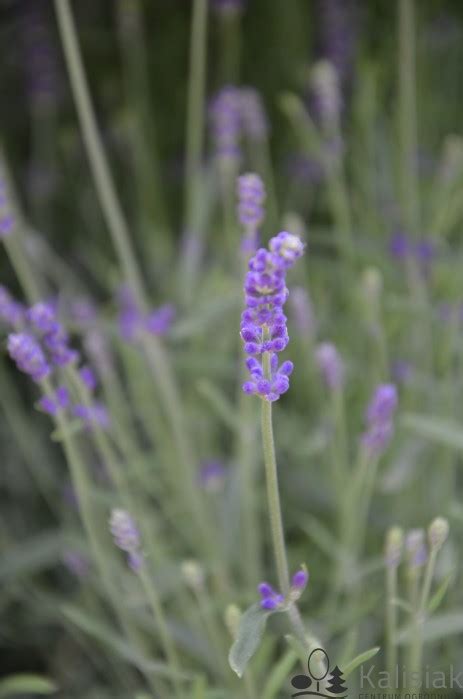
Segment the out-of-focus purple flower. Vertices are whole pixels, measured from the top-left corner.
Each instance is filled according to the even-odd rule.
[[[324,175],[324,170],[321,162],[317,159],[301,153],[294,153],[287,156],[285,168],[289,177],[299,184],[317,184],[323,181]]]
[[[205,490],[211,492],[217,492],[223,488],[225,479],[226,469],[220,461],[216,460],[213,460],[203,463],[199,472],[199,485]]]
[[[108,429],[110,426],[110,418],[106,407],[100,403],[93,403],[90,407],[82,404],[76,404],[73,408],[74,415],[79,418],[89,427],[96,425],[104,429]]]
[[[390,421],[398,405],[398,398],[396,386],[393,384],[381,384],[376,389],[372,399],[367,409],[366,417],[368,424],[384,422]]]
[[[53,395],[44,396],[37,402],[42,411],[53,416],[54,416],[61,410],[68,408],[70,404],[70,397],[69,392],[66,386],[62,385],[57,388]]]
[[[237,178],[238,212],[239,221],[245,230],[245,237],[243,243],[243,248],[245,252],[255,252],[257,247],[258,231],[264,218],[264,203],[266,196],[265,187],[263,181],[257,174],[251,173],[247,173]]]
[[[415,250],[415,253],[418,260],[420,262],[424,265],[428,265],[432,263],[436,256],[436,248],[434,242],[430,240],[424,239],[417,243]]]
[[[396,387],[392,384],[383,384],[377,388],[367,409],[366,415],[367,429],[362,438],[364,446],[372,456],[380,456],[387,447],[393,435],[394,430],[393,417],[398,405],[398,400]]]
[[[67,333],[62,325],[58,320],[56,313],[56,306],[51,302],[38,302],[29,309],[27,315],[29,321],[36,332],[40,335],[44,345],[50,355],[53,364],[62,367],[77,361],[79,357],[78,352],[69,346],[69,338]]]
[[[275,591],[271,585],[265,582],[259,584],[258,591],[261,597],[261,605],[262,609],[269,610],[275,610],[284,603],[284,596],[281,594]]]
[[[344,364],[336,348],[332,343],[324,342],[319,344],[315,352],[315,356],[318,367],[329,390],[336,390],[341,389],[344,381]]]
[[[81,380],[88,390],[92,392],[96,389],[97,385],[97,381],[94,373],[90,366],[83,366],[79,371],[79,375]]]
[[[110,531],[113,537],[115,545],[127,554],[127,562],[134,572],[138,572],[143,564],[143,556],[140,549],[141,545],[140,534],[139,530],[132,516],[127,511],[117,508],[112,510],[109,522]]]
[[[44,379],[50,374],[51,370],[42,349],[37,341],[32,335],[23,332],[21,333],[14,333],[9,335],[7,346],[9,355],[15,362],[18,368],[25,373],[31,376],[33,380],[38,382]]]
[[[24,323],[26,314],[26,310],[24,305],[14,299],[6,288],[0,285],[0,320],[6,325],[14,329],[19,329]]]
[[[90,299],[83,297],[73,299],[70,305],[70,313],[72,321],[81,327],[86,327],[95,323],[97,319],[97,312],[94,304]]]
[[[159,336],[166,335],[170,330],[176,315],[176,308],[171,304],[166,304],[148,314],[145,321],[145,329],[151,334]]]
[[[270,240],[268,250],[264,248],[259,249],[249,263],[249,271],[246,276],[244,288],[246,307],[241,319],[241,336],[244,342],[244,353],[251,355],[245,362],[252,379],[242,386],[245,393],[258,395],[269,401],[276,401],[289,387],[289,377],[293,369],[293,364],[287,360],[278,367],[278,355],[286,346],[289,340],[286,325],[286,317],[283,312],[282,308],[289,294],[285,284],[287,271],[304,252],[304,243],[296,236],[285,231]],[[267,372],[262,360],[267,352],[269,359]]]
[[[258,142],[265,141],[268,135],[269,129],[269,125],[267,117],[261,97],[255,88],[246,87],[241,89],[241,115],[243,131],[250,140]]]
[[[241,153],[240,146],[240,139],[242,123],[241,116],[241,95],[240,90],[236,87],[231,85],[227,85],[220,90],[215,96],[211,102],[209,110],[210,121],[216,156],[219,161],[231,162],[236,163],[240,158]]]
[[[392,257],[397,260],[401,261],[405,259],[410,255],[411,251],[411,243],[409,238],[404,232],[400,231],[396,231],[390,238],[389,246],[389,250]]]
[[[426,537],[423,529],[412,529],[406,535],[405,542],[405,546],[407,553],[409,566],[412,568],[419,568],[426,564],[427,558]]]
[[[313,306],[308,291],[302,287],[297,287],[292,290],[289,300],[296,328],[301,335],[308,337],[314,336],[316,332],[316,321]]]
[[[68,550],[63,555],[63,562],[67,569],[76,577],[80,579],[84,579],[88,576],[90,569],[90,563],[87,557],[79,551],[73,550]]]

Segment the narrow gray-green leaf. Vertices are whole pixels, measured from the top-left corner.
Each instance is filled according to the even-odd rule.
[[[433,441],[440,443],[458,450],[463,450],[463,430],[461,424],[450,419],[444,420],[436,416],[428,416],[411,413],[407,413],[402,416],[402,425],[418,435]]]
[[[239,624],[237,636],[230,650],[229,657],[229,664],[236,674],[241,678],[249,661],[256,651],[259,646],[265,630],[266,623],[268,618],[273,612],[261,608],[260,603],[255,603],[243,613]]]
[[[358,667],[369,660],[376,655],[379,651],[381,647],[374,647],[369,649],[358,655],[345,665],[343,669],[343,673],[346,678]]]
[[[421,635],[424,642],[433,642],[452,635],[463,633],[463,610],[460,609],[453,612],[446,612],[426,620],[423,625]],[[413,627],[407,626],[399,631],[398,638],[398,644],[403,645],[407,643],[414,632]]]
[[[453,573],[449,573],[444,579],[439,586],[429,601],[427,608],[430,614],[436,611],[442,602],[444,598],[448,588],[453,578]]]
[[[26,694],[43,695],[49,695],[55,693],[58,689],[55,683],[48,678],[32,674],[19,674],[17,675],[11,675],[5,678],[0,681],[0,699]]]

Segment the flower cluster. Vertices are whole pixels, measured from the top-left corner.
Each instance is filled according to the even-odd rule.
[[[414,258],[418,263],[422,271],[426,273],[436,256],[436,249],[433,241],[425,238],[415,242],[409,235],[401,231],[397,231],[392,236],[389,242],[389,251],[391,256],[398,261],[402,262]]]
[[[342,387],[344,379],[344,367],[343,362],[336,348],[332,343],[325,342],[318,345],[315,354],[316,361],[320,371],[327,386],[330,390],[337,390]]]
[[[302,568],[294,574],[291,583],[291,587],[288,595],[288,599],[285,599],[284,595],[277,591],[267,582],[263,582],[259,584],[258,589],[261,599],[260,605],[263,609],[271,611],[283,606],[287,603],[296,601],[301,595],[308,583],[309,575],[306,569]]]
[[[7,345],[8,352],[10,356],[16,364],[19,370],[29,375],[35,381],[39,382],[46,378],[51,372],[51,368],[40,345],[33,336],[23,332],[19,333],[13,333],[9,335]]]
[[[129,342],[135,341],[141,333],[145,331],[153,335],[162,336],[168,333],[174,320],[176,311],[174,306],[170,304],[166,304],[147,314],[142,313],[136,302],[133,292],[129,287],[124,286],[120,288],[118,296],[119,308],[119,327],[120,333],[123,339]]]
[[[367,429],[363,436],[363,443],[372,456],[378,456],[382,454],[388,445],[393,434],[393,417],[398,404],[397,388],[392,384],[383,384],[378,386],[371,401],[368,406],[366,415]]]
[[[141,549],[140,533],[131,515],[123,509],[116,508],[112,510],[109,522],[110,531],[113,537],[115,545],[120,549],[127,553],[127,561],[131,569],[136,572],[139,571],[143,563],[143,556]]]
[[[303,253],[304,245],[298,237],[288,232],[282,232],[270,240],[269,249],[260,248],[251,259],[244,286],[246,308],[242,314],[241,323],[241,336],[244,342],[244,353],[251,355],[245,363],[252,378],[242,386],[245,393],[256,394],[269,401],[276,401],[289,387],[289,376],[294,368],[292,362],[286,361],[279,366],[277,353],[284,350],[289,340],[286,324],[286,318],[282,309],[289,293],[285,283],[287,271]]]
[[[58,319],[54,305],[49,302],[38,302],[27,311],[27,318],[31,326],[41,339],[45,347],[49,352],[52,363],[57,366],[63,367],[75,362],[80,358],[78,352],[69,346],[69,338],[67,333]]]

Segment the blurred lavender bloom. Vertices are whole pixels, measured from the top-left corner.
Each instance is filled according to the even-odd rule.
[[[411,379],[414,371],[413,366],[409,361],[402,359],[397,359],[392,362],[391,369],[391,373],[392,377],[396,383],[403,384],[408,383]]]
[[[86,332],[84,336],[84,346],[85,350],[96,369],[100,377],[108,377],[113,370],[112,359],[108,342],[101,328],[96,325]]]
[[[209,492],[217,492],[222,489],[225,481],[226,470],[222,463],[218,460],[210,460],[212,461],[207,461],[202,464],[199,473],[199,485],[205,490]]]
[[[97,319],[97,311],[95,305],[90,299],[83,297],[79,297],[72,300],[69,308],[71,320],[81,327],[86,327],[95,323]]]
[[[252,253],[256,251],[258,243],[258,232],[264,218],[264,203],[266,196],[265,186],[261,178],[257,175],[253,173],[247,173],[237,178],[238,212],[238,217],[241,224],[245,230],[245,234],[242,244],[243,252]]]
[[[289,301],[296,328],[301,335],[308,337],[313,337],[316,333],[316,321],[313,306],[308,291],[303,287],[295,287],[292,291]]]
[[[393,417],[398,405],[397,388],[392,384],[383,384],[378,386],[368,407],[366,413],[367,430],[362,437],[362,441],[364,446],[372,457],[378,457],[385,451],[394,433]]]
[[[315,157],[310,157],[305,154],[295,153],[289,155],[286,160],[285,168],[288,175],[291,178],[296,182],[300,184],[306,183],[311,184],[318,184],[324,179],[324,171],[321,163]]]
[[[140,549],[141,545],[140,533],[132,516],[127,511],[117,508],[112,510],[109,522],[110,531],[114,539],[115,545],[127,554],[127,560],[129,565],[134,572],[138,572],[143,564],[143,556]]]
[[[141,326],[142,318],[141,312],[136,302],[135,297],[132,291],[127,285],[123,285],[119,290],[117,295],[119,307],[119,330],[122,338],[126,341],[130,342],[135,340]]]
[[[8,335],[7,349],[10,356],[15,362],[18,368],[23,372],[31,376],[33,380],[39,382],[45,378],[50,374],[51,370],[49,363],[48,363],[41,347],[37,341],[32,335],[23,332]]]
[[[162,336],[168,333],[175,319],[176,311],[175,307],[171,304],[166,304],[148,314],[145,321],[145,327],[148,332],[153,335]]]
[[[307,585],[309,579],[309,575],[308,571],[304,569],[300,569],[293,575],[291,583],[292,588],[294,588],[300,591],[303,591]]]
[[[94,392],[97,386],[97,381],[94,373],[90,366],[83,366],[79,371],[79,375],[82,382],[90,392]]]
[[[79,353],[69,346],[69,337],[63,326],[58,320],[56,312],[56,305],[52,302],[38,302],[29,309],[27,315],[29,321],[36,332],[40,335],[44,345],[49,353],[53,364],[63,367],[75,362],[79,359]]]
[[[215,147],[215,152],[217,159],[221,162],[237,163],[241,155],[240,144],[241,126],[242,128],[241,115],[241,95],[240,90],[236,87],[231,85],[227,85],[220,90],[214,97],[211,102],[209,109],[209,115],[213,140]]]
[[[19,329],[24,323],[26,316],[26,309],[24,305],[14,299],[6,288],[0,285],[0,320],[6,325],[14,329]]]
[[[242,127],[245,134],[251,141],[259,142],[264,141],[268,137],[269,125],[261,96],[254,88],[249,87],[245,87],[240,90],[241,111]]]
[[[80,419],[90,428],[95,425],[96,425],[103,429],[109,429],[110,425],[110,418],[106,407],[100,403],[95,403],[90,406],[88,406],[81,404],[77,404],[73,406],[73,414]]]
[[[63,385],[58,387],[52,395],[43,396],[38,402],[38,404],[42,411],[50,415],[55,416],[58,412],[67,408],[70,404],[70,397],[69,392],[66,386]]]
[[[84,579],[88,576],[90,569],[90,563],[87,557],[79,551],[73,550],[68,550],[63,555],[62,560],[67,569],[76,577],[80,579]]]
[[[401,231],[397,231],[390,237],[389,247],[389,251],[391,255],[394,259],[402,261],[406,259],[410,255],[411,251],[411,245],[408,235]]]
[[[332,343],[325,342],[318,345],[315,354],[316,361],[320,371],[327,386],[330,390],[338,390],[343,387],[344,377],[344,367],[343,362],[336,348]]]

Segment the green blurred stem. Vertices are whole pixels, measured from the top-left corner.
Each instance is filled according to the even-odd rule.
[[[425,570],[420,595],[416,589],[414,603],[413,636],[410,648],[410,667],[412,672],[421,672],[422,666],[422,652],[423,648],[422,627],[425,618],[427,605],[431,589],[432,581],[434,574],[437,555],[437,548],[431,548]]]
[[[407,650],[407,663],[406,668],[408,673],[407,682],[411,694],[417,687],[411,684],[411,679],[415,673],[420,673],[421,667],[421,662],[422,640],[420,630],[419,603],[419,591],[420,569],[416,567],[409,566],[407,573],[407,582],[409,602],[412,612],[410,639]]]
[[[395,677],[398,657],[397,652],[396,638],[397,622],[397,606],[396,602],[397,596],[397,566],[386,566],[386,616],[385,620],[386,640],[386,666],[390,678]],[[391,685],[390,689],[397,689]]]
[[[163,649],[167,660],[174,672],[173,682],[176,696],[180,699],[183,695],[179,677],[181,670],[180,662],[170,634],[167,625],[163,609],[157,591],[153,582],[146,569],[146,565],[142,564],[141,568],[138,574],[142,583],[147,599],[152,610]]]
[[[106,222],[124,275],[135,295],[140,306],[145,306],[143,281],[131,246],[129,231],[119,202],[98,131],[95,114],[91,100],[83,63],[79,48],[75,25],[69,0],[55,0],[54,5],[74,99],[79,117],[84,142],[98,195]]]

